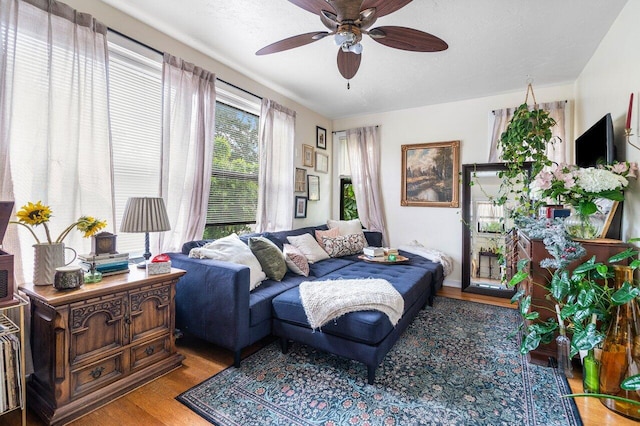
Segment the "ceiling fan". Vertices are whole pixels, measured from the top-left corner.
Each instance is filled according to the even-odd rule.
[[[342,76],[348,80],[354,77],[360,66],[362,49],[361,41],[363,34],[367,34],[375,41],[386,46],[402,50],[422,52],[434,52],[446,50],[449,46],[441,39],[428,33],[411,28],[396,26],[382,26],[370,29],[378,18],[394,12],[409,4],[412,0],[288,0],[292,3],[312,13],[319,15],[321,22],[331,31],[316,31],[287,38],[269,45],[257,51],[255,55],[264,55],[283,51],[302,46],[333,35],[335,43],[339,46],[337,61],[338,68]]]

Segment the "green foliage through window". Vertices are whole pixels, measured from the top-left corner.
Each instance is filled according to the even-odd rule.
[[[341,179],[341,205],[340,220],[350,220],[358,218],[357,206],[353,186],[350,179]]]
[[[259,168],[258,149],[258,137],[259,117],[242,110],[221,102],[216,102],[216,132],[214,144],[214,153],[210,192],[208,204],[207,219],[207,227],[204,234],[204,238],[217,238],[235,232],[239,233],[250,231],[248,225],[255,222],[258,192],[258,172]]]

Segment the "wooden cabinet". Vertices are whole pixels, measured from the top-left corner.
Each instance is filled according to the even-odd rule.
[[[553,300],[546,289],[552,276],[547,269],[540,267],[540,260],[552,257],[546,249],[541,239],[531,239],[523,233],[519,233],[517,248],[517,258],[522,259],[528,259],[528,278],[520,283],[520,288],[525,290],[525,295],[530,295],[532,299],[531,303],[540,314],[540,320],[545,321],[551,317],[555,317],[555,309]],[[604,262],[612,256],[632,246],[621,241],[608,239],[600,239],[596,240],[586,240],[580,241],[586,251],[586,256],[570,265],[569,269],[574,268],[594,256],[596,257],[596,261]],[[548,344],[542,344],[535,350],[529,352],[529,361],[536,364],[548,365],[550,357],[557,358],[557,348],[555,340]]]
[[[34,370],[27,385],[29,406],[49,424],[64,424],[103,405],[145,383],[180,366],[184,357],[176,352],[174,335],[175,321],[175,283],[185,272],[174,268],[167,274],[147,276],[145,271],[132,268],[129,273],[107,277],[99,283],[87,284],[77,290],[59,291],[51,286],[36,286],[29,284],[21,287],[31,300],[31,336]]]

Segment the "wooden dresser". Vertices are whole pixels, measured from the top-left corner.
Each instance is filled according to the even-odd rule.
[[[518,259],[529,259],[528,268],[529,277],[519,285],[525,290],[525,295],[531,295],[531,305],[548,309],[537,308],[536,311],[540,313],[540,320],[545,321],[551,317],[555,317],[555,309],[553,299],[546,288],[551,280],[551,275],[547,269],[540,267],[540,260],[552,257],[546,249],[542,240],[536,239],[531,239],[521,231],[518,236],[517,253]],[[586,255],[579,260],[574,262],[569,266],[570,270],[586,261],[595,255],[596,261],[604,262],[612,256],[632,246],[619,240],[603,239],[596,240],[579,240],[586,251]],[[529,353],[529,361],[536,364],[548,366],[550,357],[557,358],[557,347],[554,340],[548,344],[540,344],[538,348]]]
[[[146,271],[132,268],[129,273],[107,277],[98,283],[86,284],[77,290],[59,291],[52,286],[36,286],[29,284],[20,287],[29,297],[31,304],[31,344],[33,356],[34,372],[27,383],[29,407],[49,424],[64,424],[180,366],[184,357],[176,352],[174,335],[175,321],[175,284],[185,271],[173,268],[170,273],[147,276]]]

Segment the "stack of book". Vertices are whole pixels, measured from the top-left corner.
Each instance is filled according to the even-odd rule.
[[[106,276],[129,272],[129,253],[115,253],[117,254],[83,255],[78,255],[78,259],[80,260],[80,266],[88,273],[95,264],[95,271],[101,272],[103,277]]]
[[[366,257],[372,260],[382,260],[384,257],[384,249],[381,247],[374,247],[370,246],[368,247],[364,247],[363,252]]]

